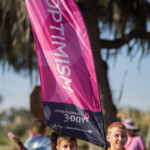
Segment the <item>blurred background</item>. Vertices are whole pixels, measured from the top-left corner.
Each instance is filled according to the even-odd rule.
[[[122,1],[116,0],[77,0],[77,3],[80,9],[86,24],[93,51],[98,82],[99,84],[101,101],[103,112],[105,128],[112,122],[118,118],[122,121],[128,118],[134,119],[136,125],[141,128],[139,134],[142,135],[147,142],[147,146],[150,150],[150,136],[148,132],[150,124],[150,57],[150,24],[149,20],[150,14],[150,5],[148,1],[140,0],[126,0]],[[40,84],[35,47],[32,32],[28,15],[24,1],[16,0],[0,0],[0,150],[14,150],[18,147],[9,141],[7,134],[9,131],[13,131],[17,136],[21,137],[23,141],[28,137],[32,120],[36,117],[35,115],[37,110],[41,109],[40,104],[41,96],[35,93],[34,99],[35,103],[33,104],[31,99],[31,95],[36,86]],[[79,141],[79,149],[90,149],[87,143],[83,141]],[[50,135],[52,131],[49,129],[46,135]],[[35,104],[36,102],[39,107],[38,108]]]

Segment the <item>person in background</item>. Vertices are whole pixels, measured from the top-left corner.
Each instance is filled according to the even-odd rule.
[[[120,122],[115,122],[113,123],[108,126],[106,138],[110,145],[111,146],[107,149],[110,150],[122,150],[126,149],[124,147],[127,141],[127,131],[125,126]]]
[[[140,129],[134,125],[134,121],[130,119],[126,119],[128,120],[125,120],[123,124],[126,126],[127,130],[128,141],[127,142],[125,146],[126,150],[146,150],[146,145],[144,139],[143,140],[142,136],[135,135],[135,132],[139,131]]]
[[[51,134],[50,138],[51,138],[52,143],[51,144],[52,150],[56,150],[57,140],[57,136],[58,138],[59,133],[55,131],[54,130]]]
[[[28,138],[24,144],[23,145],[19,138],[17,138],[14,136],[9,136],[9,138],[19,145],[20,149],[23,150],[51,150],[51,141],[49,137],[45,137],[46,129],[46,124],[44,120],[43,120],[37,119],[39,120],[34,120],[32,124],[32,133],[29,138]]]
[[[9,132],[8,135],[9,139],[16,143],[16,145],[17,143],[20,148],[20,150],[27,150],[24,146],[20,139],[14,136],[13,132]]]

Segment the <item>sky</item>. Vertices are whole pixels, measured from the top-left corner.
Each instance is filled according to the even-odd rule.
[[[146,57],[148,58],[143,58],[140,64],[140,70],[138,64],[140,56],[141,56],[140,51],[139,52],[137,56],[132,60],[126,55],[125,48],[118,55],[117,59],[111,58],[107,61],[109,66],[109,70],[108,75],[111,89],[113,94],[114,104],[116,104],[117,108],[125,107],[126,108],[134,108],[147,111],[150,111],[150,56]],[[1,104],[0,105],[0,111],[4,110],[8,110],[13,107],[18,109],[20,108],[24,108],[28,110],[29,110],[30,96],[31,93],[34,88],[35,85],[40,85],[40,82],[38,78],[37,80],[37,75],[33,75],[35,76],[33,79],[32,84],[29,77],[30,76],[26,76],[15,73],[12,68],[11,68],[6,65],[5,70],[4,72],[2,68],[2,66],[0,69],[0,94],[3,98],[3,100]],[[118,99],[121,87],[123,81],[124,81],[124,85],[123,92],[121,99],[118,101]],[[127,72],[126,78],[125,76],[125,72]],[[1,66],[3,65],[1,63],[0,66]]]
[[[127,57],[127,55],[123,49],[119,56],[116,60],[116,62],[112,59],[108,61],[109,67],[109,80],[112,92],[113,92],[114,103],[118,108],[122,107],[131,108],[135,108],[141,110],[150,111],[150,56],[147,57],[142,59],[139,65],[139,61],[141,56],[140,50],[136,57],[132,59],[130,58],[132,57]],[[123,95],[119,101],[118,99],[121,89],[121,86],[124,81]]]
[[[36,75],[32,82],[31,81],[29,76],[25,76],[25,75],[18,74],[10,67],[9,67],[6,65],[4,72],[2,68],[0,68],[0,94],[2,97],[3,98],[1,103],[0,106],[0,111],[4,110],[8,111],[11,107],[19,109],[20,108],[24,108],[29,110],[30,106],[30,95],[35,86],[40,84],[39,79],[38,80]],[[2,66],[1,63],[0,66]]]

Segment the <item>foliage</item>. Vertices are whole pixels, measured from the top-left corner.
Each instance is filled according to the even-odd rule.
[[[109,30],[113,40],[110,40],[108,35],[107,39],[103,39],[100,35],[101,48],[106,48],[108,52],[108,56],[111,54],[116,55],[118,52],[118,48],[122,47],[125,44],[129,44],[128,53],[129,55],[135,45],[135,43],[142,47],[142,52],[143,50],[142,56],[147,55],[150,51],[149,45],[150,37],[148,31],[149,9],[150,5],[146,1],[140,0],[126,0],[122,1],[118,0],[96,0],[92,1],[78,0],[78,3],[81,9],[83,14],[87,12],[88,6],[87,6],[89,2],[89,7],[95,6],[95,12],[96,12],[99,24],[99,34],[100,34]],[[1,0],[0,3],[0,34],[1,44],[0,48],[4,49],[3,43],[5,46],[5,51],[0,51],[4,53],[0,57],[1,59],[6,60],[15,68],[15,70],[19,72],[22,69],[28,69],[30,74],[32,73],[32,69],[36,67],[36,60],[35,49],[33,41],[33,37],[28,16],[27,10],[24,1],[16,0],[12,1],[8,0]],[[113,49],[112,48],[117,50],[113,53],[108,49]],[[128,43],[134,38],[133,44]]]
[[[113,103],[111,91],[109,85],[107,74],[108,68],[107,64],[107,60],[103,60],[102,53],[103,49],[107,50],[107,59],[111,56],[115,56],[121,51],[123,46],[127,44],[128,46],[128,56],[131,56],[131,53],[136,46],[136,54],[138,51],[142,51],[141,58],[150,54],[150,34],[148,26],[149,25],[150,5],[146,0],[85,0],[77,0],[79,6],[82,12],[88,31],[93,51],[97,76],[98,81],[99,85],[101,100],[103,109],[104,121],[106,129],[108,125],[112,122],[116,120],[116,111],[115,107]],[[25,1],[19,0],[1,0],[0,3],[0,58],[4,63],[4,65],[7,61],[9,65],[14,67],[14,68],[18,73],[22,70],[26,72],[31,76],[34,69],[37,69],[37,64],[32,32],[28,15],[27,10],[25,5]]]
[[[9,65],[12,65],[17,72],[19,72],[22,68],[25,70],[27,69],[31,75],[32,70],[31,68],[35,68],[36,61],[35,57],[36,57],[34,49],[33,38],[31,31],[30,25],[26,8],[25,3],[24,1],[17,0],[13,1],[7,0],[1,0],[0,3],[0,12],[1,16],[0,21],[0,39],[2,44],[1,45],[0,58],[4,60],[4,61],[8,61]]]
[[[11,131],[17,136],[21,137],[27,134],[27,131],[30,129],[31,125],[33,119],[29,111],[24,109],[21,109],[17,110],[12,108],[9,113],[4,111],[0,113],[0,143],[3,144],[8,144],[10,142],[7,136],[7,133]]]
[[[118,111],[122,120],[123,121],[128,118],[135,120],[136,127],[137,126],[141,128],[140,132],[138,132],[138,134],[143,136],[145,140],[147,134],[149,122],[146,120],[150,120],[150,113],[148,112],[143,112],[138,110],[130,109],[122,109]],[[16,127],[13,131],[17,136],[21,137],[21,138],[24,142],[27,138],[28,137],[27,132],[30,128],[30,126],[29,125],[27,129],[26,127],[24,119],[25,119],[30,116],[30,118],[32,118],[27,110],[15,110],[13,109],[14,112],[17,112],[12,114],[21,114],[22,119],[22,123],[24,123],[20,126],[16,126]],[[7,134],[13,127],[13,121],[12,123],[11,120],[8,120],[8,122],[11,122],[11,123],[5,126],[0,125],[0,145],[9,145],[10,143],[9,138],[8,140]],[[81,150],[85,150],[89,149],[88,143],[84,141],[80,140],[78,140],[79,149]],[[47,131],[47,135],[50,135],[52,131],[53,130],[49,129]],[[6,112],[2,112],[1,114],[0,112],[0,116],[5,116],[7,114]],[[10,119],[11,119],[11,117],[7,117]],[[20,113],[20,112],[24,112],[25,113]],[[28,121],[32,122],[31,120]],[[15,117],[16,116],[12,117],[15,118]],[[0,118],[1,121],[1,117]]]
[[[122,121],[124,121],[124,120],[129,118],[134,120],[136,127],[137,125],[140,129],[141,130],[137,133],[143,136],[144,138],[145,139],[146,139],[148,131],[148,128],[150,124],[149,124],[150,122],[147,120],[150,120],[150,112],[146,112],[134,109],[121,109],[121,111],[120,109],[118,113],[120,116]]]
[[[88,150],[89,148],[88,142],[81,140],[77,140],[78,145],[78,149],[81,150]]]
[[[2,137],[4,138],[0,138],[0,145],[4,145],[8,144],[8,138],[6,137]]]
[[[23,121],[28,121],[33,119],[29,111],[25,109],[21,109],[17,110],[13,108],[11,108],[10,111],[9,115],[9,119],[12,123],[13,121],[14,123],[16,116],[20,116],[25,120]]]

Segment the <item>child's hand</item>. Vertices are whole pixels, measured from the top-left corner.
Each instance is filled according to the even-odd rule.
[[[20,141],[20,139],[14,136],[13,132],[9,132],[8,135],[9,139],[16,143],[17,145]]]
[[[12,132],[8,132],[8,137],[10,138],[14,137],[14,133]]]

